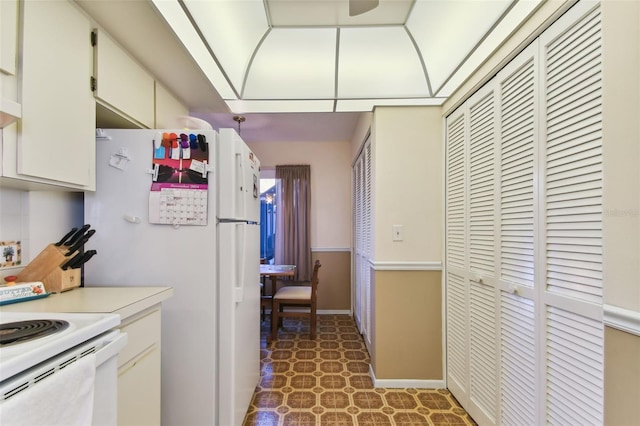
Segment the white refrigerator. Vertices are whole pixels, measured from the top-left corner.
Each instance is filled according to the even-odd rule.
[[[162,420],[163,425],[241,425],[260,376],[259,238],[260,198],[259,187],[259,161],[233,129],[207,130],[101,130],[96,140],[96,191],[84,193],[85,222],[96,230],[90,246],[98,252],[84,267],[84,286],[172,286],[175,296],[163,303],[161,352]]]

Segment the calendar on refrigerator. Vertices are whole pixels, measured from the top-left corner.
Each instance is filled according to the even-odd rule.
[[[207,148],[208,144],[204,135],[199,134],[175,133],[158,133],[154,139],[153,162],[152,176],[153,180],[149,196],[149,222],[156,224],[183,225],[206,225],[208,218],[208,155]]]

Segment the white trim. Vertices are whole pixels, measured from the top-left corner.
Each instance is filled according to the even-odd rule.
[[[352,311],[350,310],[317,310],[317,315],[352,315]]]
[[[349,247],[312,247],[311,250],[313,252],[351,252],[352,249]]]
[[[369,364],[369,373],[373,383],[374,387],[387,388],[407,388],[430,389],[445,389],[445,384],[444,380],[430,380],[408,379],[376,379],[371,364]]]
[[[409,270],[442,271],[442,261],[370,261],[369,264],[375,270],[396,270],[400,271]]]
[[[603,305],[604,311],[604,324],[609,327],[613,328],[639,336],[640,336],[640,312],[606,304]]]

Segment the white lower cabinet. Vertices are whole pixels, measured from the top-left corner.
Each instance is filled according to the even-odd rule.
[[[121,331],[126,332],[128,337],[128,344],[118,356],[118,425],[125,426],[160,425],[161,371],[160,335],[161,331],[161,308],[157,306],[141,313],[126,321],[121,327]]]
[[[156,426],[161,424],[161,332],[162,302],[173,296],[173,289],[169,287],[84,287],[52,295],[43,299],[3,306],[2,310],[8,312],[25,312],[108,313],[119,314],[121,318],[120,331],[127,334],[127,344],[118,355],[118,426]]]

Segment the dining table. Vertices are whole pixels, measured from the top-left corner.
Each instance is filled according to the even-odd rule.
[[[269,291],[268,292],[265,286],[265,296],[270,297],[274,295],[276,290],[277,280],[284,277],[293,277],[295,273],[296,267],[295,265],[277,264],[260,264],[260,276],[267,278],[270,283]]]

